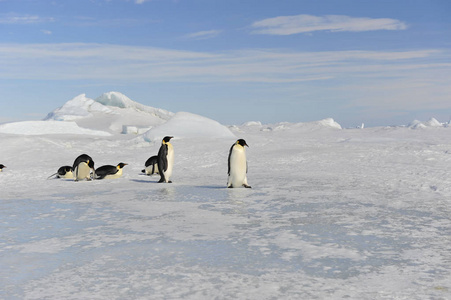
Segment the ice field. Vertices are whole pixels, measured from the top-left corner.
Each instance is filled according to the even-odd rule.
[[[252,122],[234,126],[224,126],[210,119],[187,113],[171,113],[161,110],[149,111],[130,102],[101,102],[112,111],[107,112],[89,99],[82,97],[50,115],[46,121],[0,124],[0,162],[8,167],[0,174],[0,299],[451,299],[451,128],[436,122],[414,123],[409,127],[383,127],[359,129],[343,129],[331,119],[308,123],[263,124]],[[68,179],[46,179],[62,165],[71,165],[76,156],[86,152],[93,158],[97,167],[107,164],[128,163],[120,179],[75,182]],[[145,160],[158,152],[162,135],[174,135],[175,160],[172,184],[157,183],[159,176],[141,175]],[[238,138],[244,138],[248,144],[247,157],[249,164],[248,180],[253,189],[227,189],[227,158],[230,147]],[[151,128],[143,134],[121,134],[123,124]],[[144,112],[156,117],[147,124]]]

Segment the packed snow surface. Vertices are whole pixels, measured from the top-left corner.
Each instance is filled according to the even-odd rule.
[[[89,135],[108,136],[112,134],[104,131],[93,130],[79,127],[75,122],[62,122],[54,121],[50,122],[42,121],[25,121],[19,122],[7,123],[0,125],[0,133],[16,134],[27,135],[36,135],[59,134],[72,134]]]
[[[190,128],[169,127],[158,134],[185,136],[171,141],[175,150],[173,184],[156,183],[160,177],[140,175],[146,159],[158,152],[160,141],[149,142],[134,135],[114,134],[110,136],[74,135],[14,135],[1,133],[0,162],[8,167],[0,175],[0,220],[1,224],[0,255],[0,298],[7,299],[451,299],[451,176],[451,128],[433,127],[416,130],[407,127],[391,128],[340,129],[329,119],[325,122],[264,124],[258,122],[229,127],[235,135],[192,137]],[[90,154],[97,165],[128,163],[120,179],[75,182],[67,179],[46,179],[62,165],[69,165],[82,153]],[[237,138],[244,138],[250,147],[246,148],[249,165],[248,180],[253,189],[226,189],[228,150]]]

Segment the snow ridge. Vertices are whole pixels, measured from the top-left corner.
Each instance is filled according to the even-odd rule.
[[[133,109],[139,111],[145,112],[164,119],[168,119],[174,115],[174,113],[168,111],[163,109],[147,106],[132,100],[123,94],[118,92],[109,92],[103,94],[99,97],[94,100],[101,104],[109,107],[128,108]]]
[[[81,94],[70,100],[62,106],[49,113],[43,120],[67,121],[71,121],[79,119],[88,117],[92,117],[94,112],[98,112],[106,114],[113,114],[113,111],[107,107],[97,102],[92,99],[86,97],[86,94]]]

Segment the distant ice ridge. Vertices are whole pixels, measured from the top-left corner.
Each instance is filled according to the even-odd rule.
[[[86,94],[81,94],[70,100],[62,106],[49,113],[43,120],[67,121],[71,121],[82,118],[92,117],[94,112],[98,112],[108,114],[114,114],[114,112],[109,108],[97,102],[92,99],[86,97]]]
[[[311,122],[302,122],[298,123],[282,122],[274,124],[268,124],[264,125],[258,121],[251,121],[243,123],[240,127],[253,128],[258,129],[261,131],[275,131],[286,130],[290,129],[295,128],[308,131],[328,128],[337,129],[342,129],[341,125],[335,121],[331,118],[327,118],[322,120]],[[235,130],[240,128],[237,126],[232,126]]]
[[[415,120],[411,122],[408,126],[409,128],[416,129],[432,127],[449,127],[450,123],[451,122],[442,123],[437,120],[438,119],[432,118],[426,122],[422,122],[418,120]]]
[[[109,92],[103,94],[99,97],[95,99],[95,101],[109,107],[128,108],[134,109],[138,111],[146,112],[153,115],[164,119],[168,119],[174,115],[174,113],[168,111],[163,109],[147,106],[129,99],[129,98],[121,93],[117,92]]]
[[[153,128],[143,135],[143,138],[148,141],[160,141],[165,136],[174,136],[174,138],[226,138],[235,139],[236,137],[227,127],[214,120],[198,115],[186,112],[178,112],[169,120],[165,123],[159,126]]]
[[[64,105],[48,114],[44,120],[65,121],[74,121],[81,127],[98,130],[111,131],[117,133],[133,133],[138,134],[146,131],[155,126],[161,125],[172,117],[174,113],[161,109],[148,106],[135,102],[119,92],[107,92],[94,100],[89,98],[84,94],[79,95],[65,103]]]
[[[94,100],[86,97],[86,94],[79,95],[65,103],[62,107],[56,109],[48,114],[44,120],[48,120],[50,119],[60,121],[66,121],[89,117],[92,117],[94,113],[113,114],[120,114],[120,111],[116,108],[125,109],[130,109],[151,114],[162,119],[167,120],[175,114],[165,110],[144,105],[130,99],[126,96],[118,92],[109,92],[103,94]]]

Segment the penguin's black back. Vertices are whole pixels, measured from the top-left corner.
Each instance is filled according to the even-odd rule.
[[[97,179],[102,179],[106,177],[108,175],[113,175],[117,173],[118,172],[118,168],[116,166],[110,165],[105,165],[96,169],[95,172]]]
[[[151,166],[152,165],[157,164],[158,160],[158,156],[154,155],[156,156],[151,156],[145,163],[145,167]]]
[[[79,156],[75,159],[73,166],[73,170],[75,170],[75,169],[81,162],[85,162],[85,163],[89,161],[89,166],[93,168],[94,168],[94,162],[90,156],[86,154],[83,154]]]

